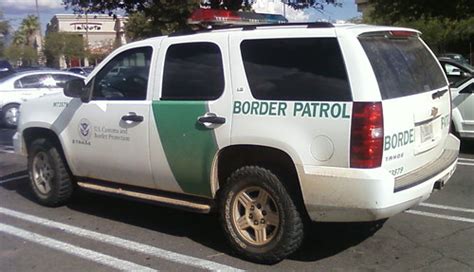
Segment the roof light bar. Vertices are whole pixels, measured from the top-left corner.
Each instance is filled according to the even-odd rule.
[[[194,11],[188,20],[188,24],[196,24],[219,25],[238,25],[261,24],[283,24],[289,22],[284,16],[275,14],[254,13],[250,12],[242,12],[225,10],[207,9],[202,9],[202,8]]]

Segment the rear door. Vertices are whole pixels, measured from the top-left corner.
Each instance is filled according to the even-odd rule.
[[[395,176],[400,176],[408,173],[438,159],[444,150],[446,140],[449,132],[450,116],[450,95],[448,91],[448,83],[438,62],[430,51],[415,32],[403,31],[383,31],[366,33],[359,35],[359,40],[369,60],[376,78],[382,99],[384,122],[384,136],[382,166]]]
[[[213,34],[211,39],[207,39],[201,35],[170,38],[163,40],[160,51],[159,62],[163,70],[160,75],[161,83],[161,95],[154,100],[152,105],[154,121],[150,142],[151,146],[161,144],[166,158],[162,158],[156,154],[152,153],[153,174],[159,189],[173,191],[180,191],[190,194],[211,197],[215,188],[211,188],[212,171],[217,152],[224,147],[230,144],[231,112],[231,91],[230,87],[227,36]],[[172,175],[166,175],[169,171],[164,167],[169,165]]]

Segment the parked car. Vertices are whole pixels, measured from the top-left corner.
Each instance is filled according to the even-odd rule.
[[[72,68],[67,68],[66,71],[71,72],[73,73],[83,75],[81,76],[86,76],[90,74],[94,68],[92,67],[70,67]]]
[[[474,138],[474,93],[473,95],[474,87],[474,67],[466,63],[461,63],[445,57],[440,57],[438,59],[449,81],[452,99],[452,114],[451,131],[461,138]]]
[[[460,63],[467,64],[469,64],[469,62],[463,55],[455,53],[445,53],[438,56],[441,58],[447,58],[451,59]]]
[[[0,80],[0,123],[8,127],[15,127],[17,124],[20,104],[29,99],[41,96],[49,93],[62,92],[66,82],[72,79],[84,79],[85,77],[75,74],[67,72],[43,70],[38,70],[36,71],[29,71],[12,74],[11,75]]]
[[[438,59],[444,71],[448,78],[448,81],[452,84],[458,81],[464,80],[467,78],[474,76],[474,67],[466,63],[462,63],[446,57],[440,57]]]
[[[452,84],[450,88],[452,96],[452,106],[453,104],[451,130],[461,138],[469,138],[474,139],[474,77],[472,76],[456,82]]]
[[[8,76],[14,73],[15,73],[15,71],[11,65],[7,60],[0,60],[0,79]]]

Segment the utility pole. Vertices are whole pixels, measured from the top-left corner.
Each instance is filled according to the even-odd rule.
[[[43,39],[41,23],[39,9],[38,0],[35,0],[36,14],[39,24],[39,39],[38,48],[40,49],[38,53],[39,57],[39,62],[40,64],[44,64],[43,61],[43,56],[42,52],[43,46]]]

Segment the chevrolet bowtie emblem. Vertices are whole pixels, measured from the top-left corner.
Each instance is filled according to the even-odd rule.
[[[431,111],[431,115],[433,118],[437,116],[438,112],[438,108],[434,107],[432,107]]]

